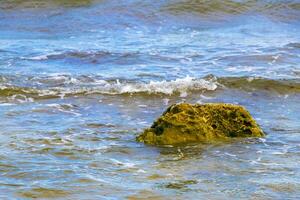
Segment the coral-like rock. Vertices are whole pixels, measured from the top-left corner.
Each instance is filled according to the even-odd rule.
[[[263,137],[264,133],[257,124],[250,114],[244,107],[237,105],[220,103],[198,104],[193,105],[185,103],[171,105],[153,124],[150,128],[146,129],[142,134],[137,137],[137,141],[147,143],[145,144],[160,145],[170,145],[194,142],[210,143],[215,141],[226,140],[237,137]]]

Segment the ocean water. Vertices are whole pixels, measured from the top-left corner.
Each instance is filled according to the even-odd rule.
[[[25,199],[110,199],[150,199],[300,199],[300,1],[296,0],[164,0],[158,1],[136,0],[0,0],[0,200]],[[155,120],[169,105],[183,101],[191,103],[222,102],[244,105],[267,134],[266,138],[239,140],[224,144],[195,144],[177,147],[154,147],[135,142],[135,137]]]

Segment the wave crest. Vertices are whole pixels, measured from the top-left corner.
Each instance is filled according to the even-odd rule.
[[[212,75],[201,78],[188,77],[167,81],[168,80],[143,82],[130,80],[121,80],[117,79],[109,80],[105,80],[98,76],[80,76],[76,77],[69,75],[63,75],[59,74],[55,76],[39,77],[32,78],[28,77],[21,81],[20,78],[4,77],[0,85],[0,97],[19,98],[24,99],[28,98],[35,99],[61,98],[70,96],[101,95],[135,95],[180,95],[181,97],[185,97],[191,93],[194,93],[206,91],[215,91],[219,89],[223,90],[230,89],[238,90],[246,92],[263,91],[280,94],[296,93],[300,93],[300,83],[298,79],[280,80],[275,80],[257,77],[222,77],[218,78]]]
[[[72,78],[73,80],[72,85],[69,84],[69,80],[64,86],[56,87],[36,88],[38,87],[30,88],[4,85],[0,86],[0,96],[10,96],[18,94],[29,96],[40,99],[43,98],[49,98],[79,95],[100,94],[118,95],[122,94],[126,94],[143,93],[151,95],[152,94],[162,94],[169,95],[178,94],[185,97],[189,91],[210,90],[216,90],[218,85],[214,79],[198,79],[191,77],[187,76],[187,77],[179,79],[168,81],[165,80],[161,81],[151,81],[147,83],[122,81],[117,80],[112,81],[102,80],[94,80],[88,84],[85,82],[80,82],[79,79]]]

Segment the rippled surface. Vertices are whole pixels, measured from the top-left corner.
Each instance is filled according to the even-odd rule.
[[[0,7],[0,199],[241,199],[298,199],[300,186],[300,113],[300,12],[299,1],[243,0],[210,1],[198,0],[143,1],[87,0],[41,0],[2,0]],[[194,103],[224,102],[241,104],[249,110],[267,134],[267,138],[259,139],[239,140],[224,144],[183,146],[177,147],[151,147],[135,142],[135,137],[170,105],[182,101]]]

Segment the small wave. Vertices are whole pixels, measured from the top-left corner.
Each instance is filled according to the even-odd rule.
[[[9,84],[1,83],[0,88],[0,97],[8,97],[12,100],[17,100],[18,102],[25,101],[29,102],[38,99],[61,98],[72,96],[97,95],[97,94],[108,95],[174,95],[178,95],[181,97],[185,97],[192,93],[199,92],[199,96],[204,91],[213,91],[227,89],[234,89],[248,92],[259,91],[275,92],[279,94],[300,93],[300,84],[299,80],[277,80],[255,77],[221,77],[209,76],[202,78],[186,77],[168,81],[168,80],[144,82],[129,80],[118,80],[120,79],[109,80],[99,79],[99,77],[85,76],[73,77],[70,75],[59,75],[58,77],[54,76],[48,76],[47,79],[39,78],[30,78],[23,82],[30,82],[25,85],[32,85],[32,87],[27,87],[15,86],[10,82]]]
[[[120,51],[116,50],[116,51],[88,49],[76,50],[59,50],[51,52],[45,52],[41,54],[35,55],[37,54],[24,56],[19,57],[19,59],[33,61],[37,62],[42,61],[77,61],[81,61],[87,63],[95,64],[99,63],[114,62],[118,64],[125,64],[127,65],[131,63],[138,63],[141,61],[149,61],[149,60],[153,61],[157,60],[161,62],[170,61],[178,61],[182,62],[184,58],[185,59],[191,61],[189,57],[181,56],[175,56],[171,54],[167,53],[163,53],[159,54],[153,50],[147,51],[134,50],[136,51],[129,50],[125,51]],[[150,75],[146,72],[142,72],[139,76],[147,76]],[[187,55],[190,56],[200,56],[197,54]]]
[[[38,55],[40,56],[26,57],[21,57],[21,59],[28,60],[38,61],[43,60],[47,60],[49,55]]]
[[[281,94],[296,93],[300,93],[300,84],[299,80],[294,79],[286,80],[285,79],[279,80],[275,80],[258,77],[226,77],[222,78],[218,78],[218,83],[228,88],[233,89],[238,89],[244,91],[262,91],[262,90],[270,92],[275,92]]]
[[[296,49],[300,49],[300,43],[295,43],[297,42],[293,43],[290,43],[286,45],[286,47]]]
[[[99,94],[107,94],[111,95],[126,94],[142,93],[147,94],[164,94],[166,95],[179,94],[183,96],[189,91],[206,90],[217,90],[217,84],[214,80],[198,79],[191,77],[186,77],[184,78],[168,81],[165,80],[161,81],[151,81],[147,83],[137,82],[132,82],[115,80],[111,81],[103,80],[92,80],[89,84],[85,82],[80,82],[80,79],[72,78],[73,82],[73,86],[70,86],[68,81],[65,86],[58,87],[38,88],[32,88],[12,86],[0,86],[0,96],[13,96],[19,94],[29,96],[35,99],[51,98],[80,95]]]
[[[26,57],[21,57],[21,59],[28,60],[38,61],[42,60],[46,60],[50,59],[57,60],[67,58],[76,58],[80,59],[91,58],[97,58],[102,57],[107,55],[111,55],[112,53],[104,51],[68,51],[64,52],[56,52],[39,55]]]
[[[113,85],[109,84],[107,88],[111,92],[116,94],[133,93],[139,93],[143,92],[144,93],[155,94],[159,93],[166,94],[170,95],[176,93],[184,94],[190,90],[214,90],[217,88],[217,84],[215,82],[203,79],[198,79],[191,77],[185,77],[187,78],[178,79],[171,81],[150,81],[149,83],[137,84],[122,84],[118,81],[114,84]]]
[[[54,60],[73,59],[84,60],[92,62],[97,62],[98,59],[116,59],[123,58],[127,59],[131,58],[134,59],[138,59],[141,53],[137,52],[113,52],[101,50],[68,50],[70,51],[55,52],[38,55],[33,56],[21,57],[20,58],[20,59],[25,60],[37,61],[50,60]]]

